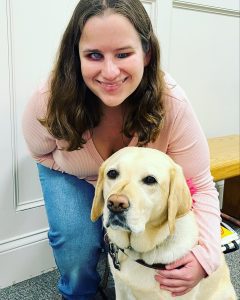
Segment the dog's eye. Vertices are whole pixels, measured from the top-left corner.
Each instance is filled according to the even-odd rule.
[[[157,183],[157,180],[152,176],[145,176],[147,177],[143,178],[142,182],[143,180],[143,184],[144,183],[148,185],[151,185]]]
[[[116,179],[118,177],[119,173],[118,171],[113,169],[114,170],[109,170],[107,173],[108,178],[112,179]]]

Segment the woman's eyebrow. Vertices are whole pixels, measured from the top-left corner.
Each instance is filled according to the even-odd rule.
[[[102,52],[98,49],[85,49],[84,50],[80,50],[80,51],[85,53],[98,52]]]
[[[80,52],[87,53],[98,52],[102,52],[101,50],[97,49],[84,49],[79,51],[82,51]],[[131,46],[125,46],[123,47],[121,47],[119,48],[113,50],[115,51],[131,50],[129,49],[133,50],[135,48]]]
[[[131,49],[134,49],[134,47],[130,46],[123,46],[125,47],[118,48],[114,51],[119,51]]]

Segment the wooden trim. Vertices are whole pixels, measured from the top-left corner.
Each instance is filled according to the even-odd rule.
[[[231,136],[227,136],[212,138],[208,139],[208,143],[210,152],[210,165],[211,173],[215,181],[223,180],[240,175],[240,135],[233,135]]]
[[[47,241],[48,239],[47,235],[48,229],[48,228],[43,229],[35,232],[27,233],[29,234],[20,235],[10,239],[0,241],[0,254],[10,251],[15,250],[22,247],[28,246],[32,244],[37,243],[41,241]]]
[[[1,241],[0,248],[0,289],[7,287],[27,279],[37,276],[40,274],[56,269],[56,265],[54,259],[51,248],[48,241],[46,232],[42,231],[37,232],[33,232],[27,235],[18,236],[13,239],[9,240]]]
[[[183,1],[174,0],[173,3],[173,7],[176,8],[196,11],[223,15],[235,17],[240,17],[240,11],[231,9],[218,7],[205,5],[201,4],[197,4],[189,2]]]

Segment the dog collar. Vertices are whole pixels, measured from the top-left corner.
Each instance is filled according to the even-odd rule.
[[[129,257],[124,250],[116,245],[115,243],[111,242],[107,234],[105,234],[104,239],[108,246],[108,252],[112,259],[114,267],[118,270],[120,271],[121,266],[119,261],[118,256],[119,251],[123,252],[125,255]],[[144,260],[140,259],[136,259],[138,260],[133,260],[137,263],[142,265],[143,266],[153,269],[161,270],[165,269],[165,267],[166,265],[161,263],[151,264],[153,265],[147,264]]]

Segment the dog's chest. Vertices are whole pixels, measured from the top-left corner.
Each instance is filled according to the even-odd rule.
[[[109,260],[111,269],[114,279],[115,283],[121,288],[119,289],[125,289],[126,293],[125,298],[120,298],[117,300],[141,300],[145,299],[154,300],[160,300],[162,299],[167,300],[168,298],[165,294],[165,297],[161,291],[160,295],[160,290],[159,283],[155,279],[156,270],[149,268],[143,266],[134,261],[133,259],[128,257],[123,253],[119,253],[120,271],[115,269],[111,258]]]

